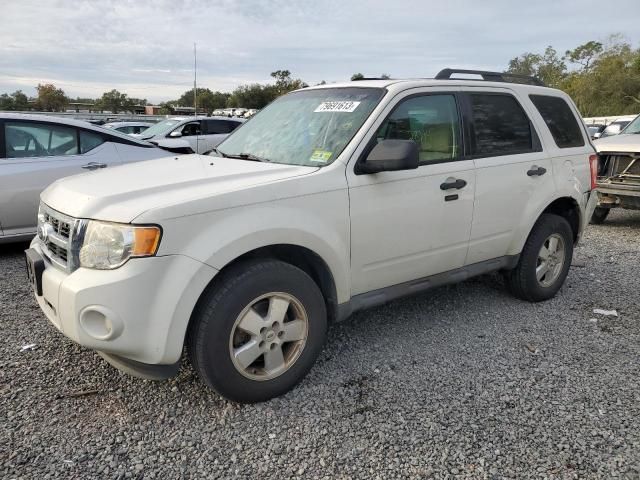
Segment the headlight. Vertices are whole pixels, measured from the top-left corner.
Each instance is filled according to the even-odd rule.
[[[87,224],[82,245],[79,254],[80,267],[99,269],[115,269],[134,257],[154,256],[160,243],[161,231],[158,226],[139,226],[95,221],[91,220]]]

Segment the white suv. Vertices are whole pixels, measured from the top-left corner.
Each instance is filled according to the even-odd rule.
[[[322,349],[328,323],[348,317],[352,312],[439,285],[500,269],[511,292],[523,300],[540,301],[553,297],[561,287],[570,266],[573,249],[595,205],[594,185],[598,159],[574,104],[564,92],[535,85],[510,83],[503,73],[476,72],[486,81],[449,79],[457,71],[445,70],[434,79],[400,80],[371,80],[308,88],[281,97],[232,134],[210,156],[188,155],[138,163],[59,180],[42,194],[38,235],[25,255],[39,305],[52,323],[69,338],[98,352],[116,367],[145,378],[166,378],[176,372],[185,345],[195,370],[207,384],[229,399],[242,402],[262,401],[287,392],[307,374]]]

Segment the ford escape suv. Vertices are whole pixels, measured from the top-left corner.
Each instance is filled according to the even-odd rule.
[[[140,377],[159,379],[175,375],[184,346],[201,380],[224,396],[237,402],[259,402],[287,392],[307,374],[323,347],[328,323],[348,317],[353,312],[422,290],[492,271],[502,271],[510,291],[519,298],[535,302],[552,298],[564,284],[574,247],[595,206],[596,155],[574,103],[562,92],[542,86],[535,79],[508,77],[499,73],[473,72],[479,80],[451,79],[462,71],[446,69],[434,79],[372,80],[306,88],[279,98],[228,137],[210,156],[187,155],[127,165],[59,180],[41,194],[38,235],[26,252],[28,271],[40,307],[57,329],[78,343],[96,351],[114,366]]]

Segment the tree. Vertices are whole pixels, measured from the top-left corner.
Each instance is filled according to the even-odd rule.
[[[120,92],[113,88],[111,91],[103,93],[102,97],[97,102],[100,109],[109,111],[113,113],[118,113],[121,111],[126,111],[131,109],[134,103],[128,98],[127,94]]]
[[[590,41],[578,46],[572,50],[567,50],[563,59],[558,58],[556,51],[549,45],[543,54],[527,52],[509,61],[508,72],[539,76],[547,85],[562,89],[570,95],[583,116],[610,116],[628,114],[637,114],[640,110],[640,49],[635,49],[622,38],[614,35],[605,42]],[[564,61],[575,67],[568,70]]]
[[[289,70],[278,70],[271,73],[271,77],[273,77],[276,81],[275,85],[275,89],[277,96],[285,94],[291,91],[299,89],[308,87],[308,85],[300,79],[292,79],[291,74]]]
[[[5,93],[5,94],[0,95],[0,110],[9,111],[25,111],[29,109],[28,98],[21,90],[18,90],[9,95]]]
[[[352,75],[350,80],[353,81],[361,80],[365,78],[363,74],[361,73],[356,73]]]
[[[553,87],[557,87],[566,75],[566,65],[562,59],[558,57],[556,50],[549,45],[543,54],[538,54],[527,52],[517,57],[510,60],[508,70],[505,72],[510,73],[537,77],[547,85]]]
[[[212,114],[213,110],[225,108],[228,99],[231,94],[218,91],[214,92],[207,88],[197,88],[197,99],[198,109],[203,108],[208,114]],[[194,102],[193,95],[193,88],[187,91],[178,99],[177,104],[181,106],[193,106]]]
[[[244,85],[237,88],[233,91],[227,101],[226,106],[229,107],[236,107],[262,109],[279,95],[277,87],[273,85],[263,85],[255,83],[257,84]]]
[[[581,72],[587,72],[592,67],[593,63],[603,51],[603,44],[595,41],[590,41],[571,50],[566,50],[564,58],[571,63],[581,65]]]
[[[37,109],[44,111],[62,111],[68,103],[68,99],[63,90],[57,88],[52,84],[39,84],[36,88],[38,97],[37,98],[36,105]]]

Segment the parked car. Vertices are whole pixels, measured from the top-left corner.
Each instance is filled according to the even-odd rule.
[[[244,119],[217,117],[172,117],[155,124],[136,137],[146,140],[162,148],[179,153],[185,153],[184,150],[190,150],[195,153],[203,153],[214,148],[233,131],[244,122]]]
[[[597,189],[599,201],[591,219],[591,223],[598,224],[604,222],[612,208],[622,208],[636,210],[640,210],[640,115],[633,120],[618,135],[607,137],[594,142],[600,158],[597,185]]]
[[[135,375],[157,379],[175,375],[185,346],[196,371],[206,384],[233,401],[256,402],[280,395],[294,387],[310,369],[323,348],[328,323],[348,317],[353,312],[406,295],[492,271],[502,271],[510,291],[520,299],[535,302],[551,299],[560,289],[569,270],[574,247],[595,206],[596,154],[574,104],[564,92],[538,85],[507,82],[512,78],[499,73],[474,72],[495,81],[450,80],[454,71],[446,69],[434,79],[364,81],[305,88],[280,97],[221,143],[211,156],[188,155],[132,165],[57,182],[42,194],[39,235],[26,253],[36,299],[48,319],[69,338],[100,353],[108,362]]]
[[[587,127],[590,136],[592,140],[595,140],[599,138],[602,133],[602,132],[606,127],[606,125],[602,124],[588,124]]]
[[[621,117],[610,123],[605,127],[598,138],[603,138],[619,134],[629,123],[633,120],[634,116],[625,116]]]
[[[112,129],[126,134],[139,134],[143,132],[155,123],[147,122],[132,122],[124,121],[122,122],[112,122],[104,124],[104,128]]]
[[[0,243],[30,239],[35,235],[40,192],[57,179],[84,171],[104,168],[109,166],[166,156],[165,152],[148,143],[140,141],[118,132],[102,128],[83,121],[39,115],[0,113]]]

